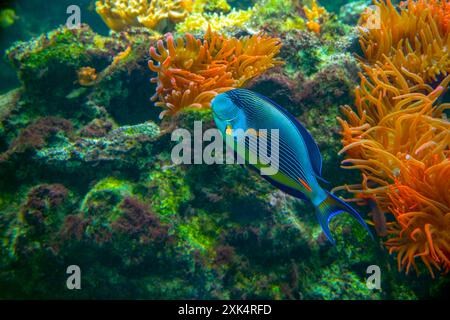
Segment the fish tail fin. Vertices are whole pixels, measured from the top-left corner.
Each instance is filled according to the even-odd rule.
[[[316,211],[317,217],[322,228],[326,236],[331,243],[335,244],[335,242],[331,235],[329,227],[329,222],[334,216],[343,212],[347,212],[359,222],[368,232],[373,240],[373,236],[366,223],[361,217],[356,210],[355,210],[349,205],[329,192],[325,191],[327,194],[327,198],[320,203],[320,204],[316,206]]]

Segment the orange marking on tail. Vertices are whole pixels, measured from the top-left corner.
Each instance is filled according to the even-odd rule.
[[[298,179],[307,190],[311,192],[312,190],[310,186],[303,180],[300,178],[298,178]]]

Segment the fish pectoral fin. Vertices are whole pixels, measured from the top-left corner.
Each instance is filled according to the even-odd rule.
[[[229,123],[226,127],[225,133],[228,135],[232,135],[233,131],[232,127]]]
[[[263,132],[258,132],[256,129],[252,128],[248,128],[246,133],[259,138],[260,137],[266,137],[267,135]]]
[[[298,178],[298,181],[310,192],[312,191],[311,187],[307,184],[307,182],[300,178]]]

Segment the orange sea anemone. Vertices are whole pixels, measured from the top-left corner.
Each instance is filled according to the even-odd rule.
[[[157,84],[156,93],[151,100],[156,101],[155,105],[166,108],[160,116],[167,114],[172,115],[184,108],[209,108],[210,102],[215,95],[237,87],[243,86],[247,81],[274,66],[283,63],[276,57],[281,47],[281,43],[279,39],[260,34],[242,38],[228,38],[213,32],[209,28],[203,40],[196,39],[190,34],[186,34],[186,39],[181,38],[175,39],[170,34],[166,39],[166,48],[162,40],[158,41],[157,48],[151,46],[149,66],[151,70],[157,73],[157,77],[151,80]]]
[[[391,221],[386,224],[388,237],[386,244],[391,253],[396,253],[399,269],[405,268],[407,273],[412,266],[419,272],[415,259],[420,259],[434,277],[433,269],[450,271],[450,125],[443,111],[450,108],[450,104],[438,102],[448,88],[450,80],[447,57],[448,30],[442,27],[445,23],[438,8],[431,10],[434,6],[441,6],[446,10],[449,3],[431,0],[410,1],[398,11],[388,2],[374,2],[381,10],[381,27],[378,31],[362,30],[361,43],[365,57],[361,58],[361,84],[356,90],[356,108],[343,107],[344,119],[338,119],[342,126],[344,148],[340,152],[348,154],[343,163],[344,168],[361,170],[363,178],[360,184],[342,187],[355,195],[353,200],[360,203],[375,202],[379,211],[387,214]],[[417,9],[428,2],[430,6]],[[408,31],[412,24],[415,32]],[[435,32],[433,36],[428,32]]]
[[[397,252],[399,268],[406,267],[407,272],[412,265],[416,268],[415,258],[420,257],[433,275],[430,265],[443,266],[446,271],[450,268],[450,259],[450,163],[449,159],[450,125],[443,117],[442,111],[449,106],[434,104],[443,90],[442,86],[426,95],[418,93],[408,93],[392,97],[392,92],[387,92],[386,96],[391,98],[381,99],[368,95],[368,88],[374,88],[372,83],[367,82],[364,90],[358,89],[357,108],[356,112],[347,106],[343,109],[347,121],[340,120],[343,127],[343,141],[345,146],[341,152],[347,152],[348,158],[342,162],[345,168],[360,169],[363,173],[363,182],[359,185],[349,186],[345,188],[356,195],[356,200],[362,203],[369,199],[375,201],[380,211],[392,214],[395,222],[388,223],[387,228],[390,237],[386,244],[391,252]],[[442,84],[448,86],[449,76]],[[380,88],[378,93],[386,89]]]
[[[415,1],[409,0],[401,3],[401,5],[404,9],[406,6],[408,11],[418,16],[422,14],[427,10],[430,10],[431,15],[439,28],[440,28],[442,32],[447,33],[450,31],[450,2],[447,0],[417,0]]]
[[[450,42],[450,5],[448,1],[430,0],[409,1],[402,4],[400,12],[393,6],[390,0],[384,1],[374,0],[378,10],[380,27],[367,27],[366,22],[371,14],[362,14],[360,31],[361,31],[360,43],[365,55],[365,59],[371,64],[383,60],[384,56],[389,56],[395,65],[400,66],[421,77],[425,82],[435,81],[440,77],[444,77],[450,73],[450,58],[449,54]]]

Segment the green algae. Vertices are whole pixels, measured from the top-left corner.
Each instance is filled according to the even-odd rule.
[[[109,195],[111,199],[116,197],[118,203],[121,198],[127,195],[132,194],[132,190],[133,186],[127,181],[119,180],[113,177],[109,177],[100,181],[96,184],[89,191],[85,196],[82,201],[80,207],[80,211],[84,213],[88,213],[91,209],[91,207],[98,207],[98,201],[103,204],[105,195]],[[110,221],[113,221],[117,213],[113,212],[111,215]]]
[[[0,12],[0,28],[6,29],[7,28],[13,25],[18,18],[14,9],[8,8],[4,9],[1,9]]]
[[[183,177],[183,172],[177,168],[172,168],[168,168],[154,171],[149,175],[146,183],[149,188],[149,196],[153,205],[154,210],[158,212],[163,217],[167,219],[176,215],[179,210],[181,205],[191,199],[191,192],[188,186],[187,186]]]

